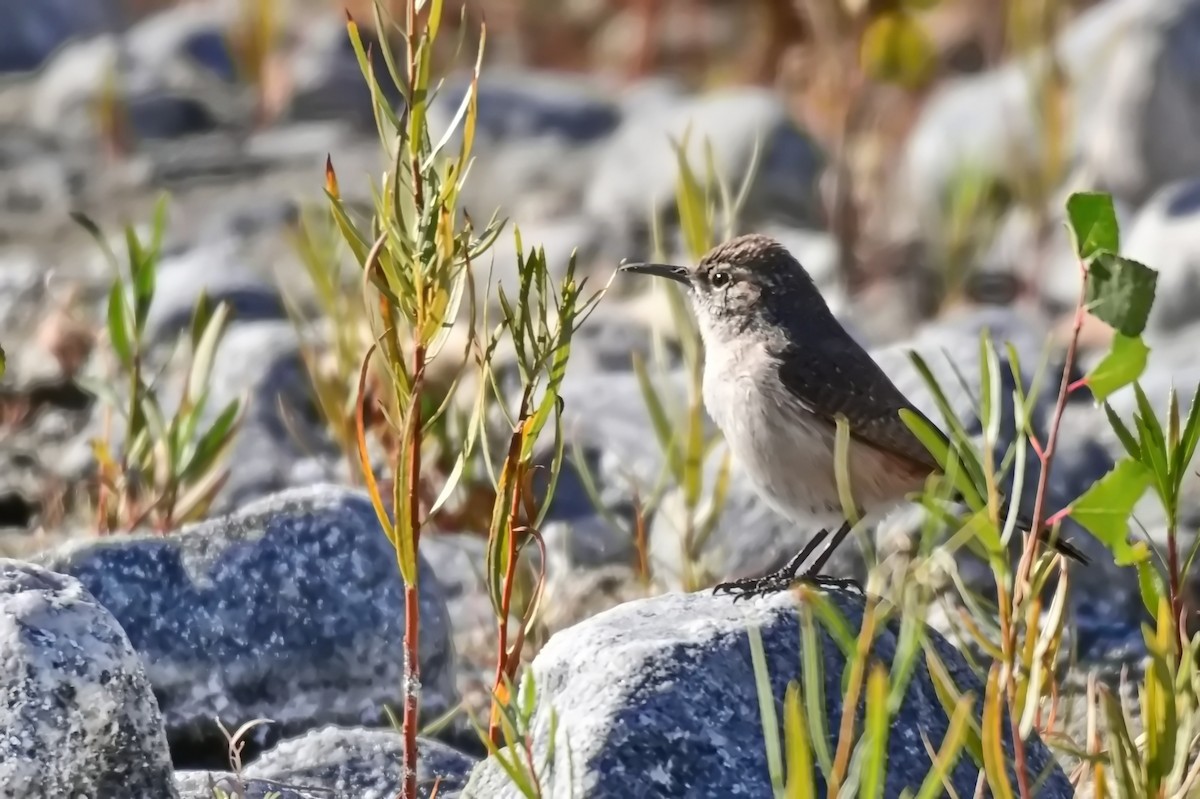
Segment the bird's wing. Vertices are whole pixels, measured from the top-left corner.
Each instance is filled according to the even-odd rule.
[[[949,448],[950,442],[942,431],[909,402],[873,358],[847,335],[844,340],[821,343],[821,357],[806,356],[795,344],[778,354],[780,378],[812,412],[835,426],[838,413],[846,418],[853,437],[878,449],[892,453],[934,471],[941,470],[937,462],[899,417],[900,409],[906,409],[924,419]],[[1084,553],[1065,539],[1057,538],[1053,543],[1054,548],[1080,563],[1089,563]],[[1017,524],[1024,530],[1032,530],[1032,521],[1021,515]],[[1044,540],[1048,531],[1043,527],[1038,536]]]
[[[906,409],[929,422],[926,417],[912,405],[868,353],[847,335],[847,339],[821,342],[819,358],[804,352],[802,346],[792,345],[778,353],[780,378],[815,414],[835,425],[839,413],[845,417],[853,437],[878,449],[889,452],[933,470],[940,468],[937,462],[899,416],[900,409]],[[930,427],[949,443],[938,427],[930,422]]]

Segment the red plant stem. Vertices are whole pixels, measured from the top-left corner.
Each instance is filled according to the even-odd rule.
[[[418,580],[405,586],[405,692],[402,728],[404,740],[404,784],[401,799],[417,799],[417,742],[420,670],[419,663],[419,640],[420,620]],[[413,551],[419,553],[419,532],[421,449],[420,433],[421,425],[421,397],[426,355],[424,344],[414,346],[410,419],[409,423],[414,433],[409,442],[407,484],[405,488],[412,523]]]
[[[1168,529],[1167,539],[1170,601],[1173,621],[1177,628],[1178,639],[1181,646],[1179,653],[1180,658],[1187,645],[1187,639],[1186,625],[1183,618],[1183,602],[1180,584],[1180,568],[1177,541],[1177,533],[1176,526],[1173,522]]]
[[[1023,598],[1023,592],[1029,583],[1029,576],[1043,523],[1049,481],[1061,423],[1072,382],[1071,373],[1076,357],[1078,342],[1086,311],[1086,297],[1087,277],[1085,268],[1081,262],[1081,287],[1066,353],[1060,386],[1046,442],[1039,455],[1041,467],[1034,504],[1030,534],[1026,540],[1016,575],[1012,605],[1014,615]],[[1024,742],[1020,736],[1018,719],[1013,712],[1016,708],[1016,683],[1014,677],[1014,668],[1009,668],[1007,676],[1007,689],[1009,697],[1010,721],[1014,752],[1014,768],[1017,774],[1020,794],[1024,799],[1031,797]],[[1005,652],[1015,667],[1016,625],[1010,622],[1007,632]]]
[[[518,419],[518,428],[511,440],[505,463],[506,470],[511,470],[509,476],[512,481],[513,491],[508,514],[507,560],[501,600],[501,610],[498,622],[496,666],[493,689],[493,705],[489,721],[489,738],[499,746],[499,721],[496,705],[496,694],[500,691],[505,674],[511,676],[510,671],[508,641],[508,626],[517,560],[517,548],[516,537],[522,487],[523,483],[519,460],[523,442],[523,426],[528,413],[529,396],[527,392],[523,397]]]

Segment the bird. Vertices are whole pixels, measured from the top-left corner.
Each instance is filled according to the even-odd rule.
[[[618,271],[668,279],[686,286],[704,347],[703,396],[706,410],[723,434],[736,464],[747,473],[758,493],[776,513],[797,523],[819,522],[821,529],[781,568],[765,575],[718,584],[714,590],[744,598],[783,590],[799,582],[831,586],[857,586],[853,581],[821,575],[822,568],[853,528],[844,511],[836,478],[835,451],[838,419],[843,418],[849,427],[848,468],[851,493],[861,515],[888,511],[922,489],[931,475],[942,472],[938,462],[900,416],[904,410],[920,419],[950,448],[952,442],[910,401],[835,316],[806,270],[778,239],[751,232],[712,247],[694,266],[644,262],[622,263]],[[1057,537],[1049,541],[1056,550],[1081,564],[1088,561],[1081,551],[1067,540]],[[802,574],[800,569],[824,542],[825,546]],[[1033,525],[1018,515],[1018,524],[1027,530]],[[1045,528],[1038,535],[1048,541]]]

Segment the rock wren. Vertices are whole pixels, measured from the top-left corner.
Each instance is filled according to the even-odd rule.
[[[836,418],[844,416],[850,431],[848,466],[852,495],[861,515],[887,510],[904,501],[907,494],[920,490],[939,465],[899,416],[901,408],[920,414],[869,355],[838,322],[805,269],[780,243],[766,236],[753,234],[735,238],[710,250],[695,268],[655,263],[623,264],[620,270],[668,278],[687,285],[705,348],[703,395],[708,412],[724,434],[736,462],[748,473],[764,500],[784,517],[826,525],[781,569],[765,576],[720,584],[715,590],[746,596],[784,589],[796,581],[800,568],[827,537],[829,542],[798,580],[820,584],[845,584],[849,582],[821,576],[819,572],[851,529],[840,500],[835,469]],[[1066,541],[1054,540],[1055,549],[1083,563],[1083,553]]]

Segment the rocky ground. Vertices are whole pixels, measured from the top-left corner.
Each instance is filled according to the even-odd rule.
[[[0,652],[7,667],[0,780],[23,796],[200,797],[245,781],[245,796],[384,797],[399,791],[399,746],[382,708],[399,700],[403,593],[387,542],[320,417],[283,295],[306,297],[307,282],[288,236],[301,210],[321,204],[325,157],[331,153],[344,194],[368,199],[369,178],[384,167],[355,62],[337,15],[314,15],[290,44],[292,86],[274,123],[252,130],[224,40],[221,4],[189,4],[144,17],[125,36],[128,110],[137,149],[115,161],[100,150],[91,112],[117,44],[84,2],[0,0],[0,132],[0,337],[9,361],[0,389],[0,556]],[[915,402],[937,419],[935,405],[905,353],[918,350],[948,387],[979,375],[978,331],[1013,344],[1028,383],[1077,297],[1077,267],[1059,223],[1067,190],[1093,187],[1113,192],[1122,215],[1124,253],[1159,269],[1158,297],[1147,336],[1153,350],[1142,385],[1161,409],[1172,384],[1187,397],[1200,380],[1193,340],[1200,316],[1200,3],[1193,0],[1103,0],[1068,23],[1055,41],[1075,109],[1064,137],[1069,176],[1045,207],[1010,206],[977,250],[975,287],[949,303],[930,302],[944,284],[949,194],[965,169],[1010,178],[1044,156],[1025,59],[939,81],[898,150],[883,207],[905,266],[852,293],[838,275],[842,243],[823,224],[821,177],[829,156],[775,90],[731,87],[698,93],[664,76],[629,82],[500,64],[480,84],[480,134],[466,203],[478,219],[498,208],[561,270],[576,249],[584,272],[605,282],[620,259],[647,256],[652,214],[670,224],[677,170],[668,139],[691,127],[695,158],[706,135],[720,172],[739,180],[759,137],[763,166],[749,193],[742,228],[775,234],[802,260],[839,314]],[[547,641],[532,663],[539,685],[533,751],[553,754],[548,708],[555,707],[577,766],[547,796],[770,796],[744,629],[757,626],[780,679],[797,665],[799,639],[786,596],[735,609],[726,601],[683,592],[697,567],[713,581],[760,572],[786,559],[810,533],[775,517],[735,473],[723,519],[691,564],[680,556],[678,502],[669,497],[649,521],[646,585],[633,538],[634,491],[655,481],[664,463],[630,361],[671,325],[663,297],[618,282],[579,336],[565,390],[568,437],[594,471],[603,508],[597,509],[574,468],[565,472],[547,522]],[[81,208],[114,234],[119,220],[145,221],[157,192],[170,192],[170,226],[148,337],[164,350],[186,326],[200,291],[232,304],[235,316],[217,357],[210,408],[247,395],[250,408],[231,455],[231,476],[208,520],[165,536],[95,537],[86,490],[96,467],[90,441],[104,430],[102,408],[82,386],[108,369],[104,340],[95,340],[112,272],[69,212]],[[430,721],[465,700],[478,710],[490,679],[494,621],[482,578],[483,541],[467,529],[422,540],[422,703]],[[1080,530],[1070,532],[1095,563],[1073,574],[1071,622],[1080,668],[1115,674],[1142,654],[1137,583]],[[490,797],[510,795],[462,717],[421,740],[421,795]],[[1051,494],[1063,504],[1107,471],[1119,449],[1101,412],[1087,398],[1068,405]],[[903,730],[940,729],[945,723],[921,675],[899,718]],[[271,720],[248,733],[244,767],[234,775],[217,717],[231,730],[256,718]],[[902,549],[919,521],[902,510],[875,531],[879,549]],[[433,127],[448,125],[465,84],[454,76],[436,102]],[[517,269],[508,232],[493,252],[496,279],[509,282]],[[1151,497],[1137,513],[1151,540],[1161,543],[1166,522]],[[1019,301],[995,305],[981,286],[1022,285]],[[893,764],[912,763],[912,736],[894,735]],[[1071,795],[1065,775],[1052,767],[1043,796]],[[833,571],[859,575],[862,558],[849,546]],[[1200,523],[1191,483],[1184,527],[1190,540]],[[889,772],[889,797],[924,768]],[[1085,360],[1104,351],[1104,331],[1088,331]],[[939,642],[965,682],[974,679],[955,649]],[[1033,423],[1043,428],[1054,399],[1045,393]],[[985,587],[986,575],[962,562],[966,583]],[[975,776],[964,767],[952,780],[968,796]],[[956,410],[969,416],[971,396],[951,391]],[[862,612],[857,598],[836,596],[848,616]],[[1059,373],[1062,347],[1052,347],[1048,375]],[[1030,758],[1051,765],[1051,753],[1038,742]],[[1112,405],[1127,414],[1134,397],[1123,391]],[[827,646],[831,681],[843,668]],[[26,29],[1,22],[29,12]]]

